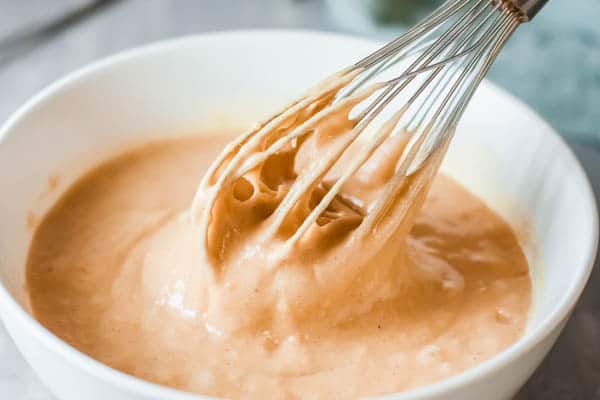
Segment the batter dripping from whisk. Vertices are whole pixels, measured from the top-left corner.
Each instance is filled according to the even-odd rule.
[[[354,77],[342,73],[314,89],[288,109],[231,144],[210,167],[198,190],[191,213],[203,248],[201,264],[209,267],[204,279],[212,283],[202,303],[192,309],[205,309],[206,323],[213,328],[226,332],[267,330],[283,337],[314,324],[335,326],[354,316],[367,312],[377,303],[398,297],[403,288],[406,270],[397,266],[406,263],[405,237],[413,224],[439,160],[439,154],[434,155],[423,168],[399,184],[393,182],[406,159],[405,151],[410,138],[408,131],[393,131],[400,114],[392,117],[367,139],[381,142],[380,146],[369,148],[356,132],[357,119],[351,117],[351,111],[376,91],[375,86],[332,105],[338,89]],[[448,268],[447,278],[457,277],[453,285],[461,286],[461,278]],[[385,192],[394,188],[398,194],[392,196]]]

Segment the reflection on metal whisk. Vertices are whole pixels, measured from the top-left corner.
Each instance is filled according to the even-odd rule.
[[[294,245],[327,210],[335,199],[339,199],[344,185],[391,136],[406,135],[407,141],[393,174],[374,203],[363,213],[360,228],[367,232],[377,227],[378,222],[387,211],[406,179],[421,168],[431,157],[444,152],[469,101],[507,40],[521,22],[530,20],[546,1],[536,0],[448,0],[427,18],[406,33],[335,76],[257,128],[232,143],[213,164],[204,178],[193,206],[193,212],[208,224],[220,189],[229,185],[264,164],[272,155],[298,145],[305,137],[314,133],[315,127],[336,113],[346,110],[352,121],[348,134],[298,175],[268,216],[273,235],[278,232],[303,198],[318,185],[323,193],[318,202],[300,217],[286,241],[289,246]],[[325,184],[325,178],[344,152],[362,136],[366,136],[366,142],[332,183]],[[256,190],[264,190],[260,183],[252,182]],[[200,198],[200,192],[212,194],[208,197]]]

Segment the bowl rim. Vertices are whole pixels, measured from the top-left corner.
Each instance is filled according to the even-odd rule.
[[[545,131],[556,141],[573,163],[573,172],[583,177],[584,186],[582,190],[585,195],[582,205],[587,207],[592,221],[592,235],[586,239],[587,254],[585,254],[585,266],[579,269],[573,283],[567,289],[562,301],[532,330],[526,333],[509,347],[487,360],[452,377],[413,389],[377,397],[383,399],[411,400],[433,396],[471,384],[506,366],[514,360],[530,351],[566,320],[582,292],[589,278],[595,261],[598,244],[598,213],[594,194],[588,178],[579,161],[561,136],[540,116],[520,100],[488,81],[481,83],[495,95],[513,104],[524,114],[528,114],[545,127]],[[315,30],[285,29],[250,29],[246,30],[229,30],[189,35],[160,41],[122,51],[101,59],[69,73],[41,90],[13,113],[0,128],[0,145],[16,125],[39,107],[70,87],[106,68],[186,45],[199,45],[203,41],[229,40],[233,41],[252,36],[258,40],[266,40],[287,35],[290,40],[310,36],[319,40],[341,40],[376,46],[382,42],[358,36]],[[107,383],[112,383],[129,392],[154,398],[167,398],[175,400],[215,399],[209,396],[191,393],[147,381],[124,373],[106,365],[81,352],[56,336],[35,319],[25,308],[21,306],[0,280],[0,316],[4,319],[13,319],[24,327],[35,339],[76,368]]]

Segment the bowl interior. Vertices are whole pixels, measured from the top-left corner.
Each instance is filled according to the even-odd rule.
[[[134,51],[91,67],[46,90],[19,112],[1,129],[0,163],[0,280],[20,305],[26,305],[23,277],[27,251],[35,223],[71,182],[84,170],[122,146],[149,138],[196,133],[211,129],[243,129],[275,110],[321,78],[356,60],[376,47],[373,42],[334,35],[307,33],[234,33],[184,39]],[[484,83],[467,111],[442,168],[485,200],[511,224],[519,234],[534,272],[535,303],[526,337],[536,331],[542,322],[565,310],[585,282],[596,241],[595,206],[587,179],[573,155],[547,124],[520,103],[488,83]]]

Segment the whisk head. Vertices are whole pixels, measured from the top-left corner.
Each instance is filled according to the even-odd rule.
[[[279,113],[231,143],[213,164],[202,181],[192,208],[195,221],[201,221],[204,242],[211,257],[225,258],[226,248],[241,230],[267,224],[270,237],[281,238],[287,249],[296,245],[310,229],[355,230],[370,236],[389,212],[407,213],[411,202],[424,190],[431,175],[435,173],[458,122],[474,92],[509,37],[525,17],[510,0],[449,0],[418,25],[380,49],[323,82]],[[370,200],[352,198],[345,189],[358,176],[367,187],[370,179],[380,179],[381,184]],[[215,224],[216,208],[242,207],[249,199],[253,199],[251,211]],[[385,163],[372,163],[378,153],[384,153]],[[404,192],[405,202],[396,202],[399,192]],[[420,174],[426,175],[423,179],[410,179]]]

